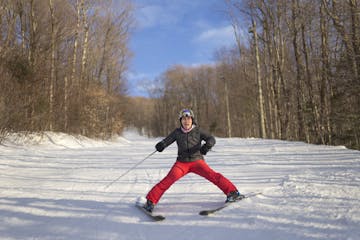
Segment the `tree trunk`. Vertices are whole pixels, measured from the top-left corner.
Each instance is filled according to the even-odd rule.
[[[305,100],[303,90],[303,84],[304,68],[301,62],[300,56],[300,52],[298,44],[298,30],[297,21],[299,13],[298,0],[292,0],[292,4],[291,11],[292,11],[291,20],[292,42],[294,51],[295,59],[296,67],[295,65],[296,71],[296,87],[295,91],[296,97],[296,112],[298,124],[297,133],[297,138],[301,140],[305,138],[307,142],[310,142],[309,132],[307,126],[304,122],[305,121],[303,112],[304,110]]]
[[[85,86],[86,89],[89,85],[88,82],[87,80],[85,84],[84,81],[84,75],[86,70],[87,60],[88,62],[87,57],[88,43],[89,29],[87,19],[86,11],[84,3],[84,0],[81,0],[81,11],[83,23],[84,31],[84,35],[82,53],[81,67],[80,76],[80,80],[79,78],[81,89]]]
[[[261,138],[265,138],[267,137],[265,123],[265,118],[264,103],[263,98],[262,83],[260,65],[259,49],[258,42],[258,38],[256,26],[256,22],[254,18],[252,18],[252,30],[254,38],[254,42],[256,67],[256,78],[258,86],[258,95],[260,118],[260,128]]]
[[[222,78],[224,82],[225,104],[226,110],[227,128],[227,135],[230,139],[232,136],[232,132],[231,119],[229,103],[229,96],[227,80],[225,77],[222,77]]]
[[[69,92],[68,94],[68,79],[65,75],[64,82],[64,131],[67,132],[68,128],[68,104],[69,106],[68,96]]]
[[[331,74],[331,70],[329,58],[329,50],[327,22],[326,17],[324,13],[324,6],[322,1],[320,8],[320,22],[321,44],[321,59],[322,63],[321,76],[320,95],[321,109],[323,120],[322,119],[324,129],[323,130],[327,136],[327,143],[332,145],[332,135],[330,115],[331,113],[331,88],[329,79]]]
[[[53,132],[54,114],[54,92],[55,72],[55,50],[56,52],[55,41],[56,36],[55,27],[55,17],[53,0],[49,0],[49,6],[51,18],[51,58],[50,71],[49,100],[49,130]]]
[[[72,61],[71,78],[71,84],[75,87],[77,91],[79,90],[79,86],[78,82],[75,78],[76,72],[77,56],[78,44],[79,39],[80,23],[80,4],[78,0],[77,0],[76,4],[77,14],[76,13],[77,24],[75,28],[74,38],[73,55]]]
[[[316,103],[314,100],[314,96],[313,96],[315,93],[313,89],[313,85],[312,81],[313,77],[311,71],[309,61],[309,50],[305,34],[305,27],[304,23],[301,23],[301,32],[303,49],[302,50],[304,56],[305,66],[305,73],[306,85],[308,97],[308,104],[310,107],[311,111],[312,112],[308,114],[307,118],[311,118],[306,122],[310,122],[313,127],[314,132],[313,130],[315,136],[311,136],[317,139],[320,137],[322,143],[324,144],[324,138],[320,131],[320,120],[319,111]],[[318,140],[314,141],[318,143]],[[313,141],[309,140],[311,141],[309,142],[315,142]],[[308,128],[311,126],[307,126]],[[309,133],[309,137],[311,137],[310,135]]]

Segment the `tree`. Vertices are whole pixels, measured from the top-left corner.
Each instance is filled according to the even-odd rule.
[[[124,73],[127,69],[131,55],[127,46],[129,38],[129,30],[132,24],[132,7],[128,1],[123,1],[119,5],[119,14],[103,14],[112,8],[111,2],[107,1],[73,0],[62,1],[54,0],[22,0],[6,1],[2,0],[0,10],[0,72],[3,76],[0,81],[0,132],[17,131],[40,131],[44,130],[63,131],[71,133],[82,133],[92,136],[99,136],[108,137],[112,134],[121,132],[123,120],[124,104],[122,104],[126,89],[126,81]],[[105,45],[106,58],[99,62],[95,45],[91,45],[90,37],[93,43]],[[109,35],[104,44],[102,30],[109,29]],[[91,101],[85,101],[91,97],[96,98]],[[100,76],[100,80],[93,77]]]
[[[56,37],[56,33],[55,24],[56,26],[55,19],[55,15],[54,10],[55,12],[53,0],[49,0],[50,19],[51,29],[51,55],[50,60],[51,58],[50,69],[50,73],[49,94],[49,130],[51,131],[53,130],[54,114],[54,94],[55,74],[55,65]]]
[[[162,77],[163,81],[157,95],[156,108],[173,116],[178,108],[183,105],[192,106],[199,111],[199,118],[204,120],[213,109],[217,112],[212,116],[216,116],[213,124],[207,125],[219,136],[230,136],[229,127],[223,127],[231,125],[231,136],[258,137],[264,136],[274,138],[305,141],[311,143],[334,144],[344,144],[351,147],[360,148],[359,142],[360,110],[358,71],[359,31],[359,5],[357,1],[330,1],[320,0],[314,1],[284,0],[276,1],[254,0],[243,1],[225,0],[230,23],[234,30],[235,39],[233,49],[220,48],[216,53],[217,64],[213,69],[215,78],[211,76],[214,86],[210,85],[206,93],[199,88],[187,87],[206,83],[195,77],[200,75],[200,69],[192,69],[191,75],[188,67],[168,69]],[[199,96],[210,96],[212,108],[205,107]],[[173,126],[174,122],[167,122],[170,116],[161,119],[166,129]],[[239,34],[249,27],[252,31],[240,41]],[[231,108],[227,108],[227,101]],[[226,84],[221,76],[226,79]]]
[[[255,63],[256,73],[256,77],[258,88],[258,99],[260,118],[260,123],[261,135],[262,139],[267,137],[265,125],[265,116],[264,103],[263,96],[262,79],[260,65],[259,47],[258,43],[258,39],[256,21],[252,15],[252,25],[251,32],[253,33],[254,39]]]

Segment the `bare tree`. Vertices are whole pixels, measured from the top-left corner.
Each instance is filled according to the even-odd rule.
[[[55,42],[56,37],[56,33],[55,24],[56,26],[55,20],[56,22],[55,16],[55,12],[53,0],[49,0],[50,19],[51,29],[51,43],[50,72],[49,94],[49,130],[51,131],[53,130],[54,114],[54,94],[55,74],[55,59],[56,45],[55,47],[56,41]]]
[[[6,117],[0,117],[1,129],[7,129],[11,131],[28,130],[62,130],[76,133],[83,132],[90,135],[108,136],[115,132],[119,132],[123,128],[121,112],[125,110],[121,100],[126,88],[126,80],[124,76],[131,54],[127,46],[129,38],[129,30],[132,21],[130,4],[125,0],[123,5],[119,5],[120,17],[113,15],[107,16],[114,25],[111,39],[108,43],[107,53],[112,49],[116,49],[108,57],[104,63],[105,68],[101,75],[101,83],[94,87],[94,72],[99,69],[96,48],[90,49],[89,44],[90,30],[94,39],[101,39],[102,18],[101,11],[112,6],[101,2],[82,0],[69,0],[65,1],[49,0],[24,0],[6,1],[2,0],[0,10],[0,71],[4,76],[0,81],[0,115]],[[84,113],[84,109],[89,109],[92,105],[93,120]],[[89,96],[97,97],[97,101],[83,104]],[[83,122],[92,123],[85,126]],[[18,110],[13,112],[12,107]],[[106,88],[106,93],[101,92]]]
[[[260,122],[261,138],[266,138],[267,137],[265,123],[265,113],[263,95],[262,79],[260,65],[260,58],[259,51],[258,38],[256,22],[255,18],[252,15],[252,27],[250,31],[253,33],[254,39],[255,63],[256,73],[256,77],[258,88],[258,102],[259,106]]]
[[[321,61],[322,63],[320,77],[321,81],[320,94],[321,109],[322,123],[323,123],[321,129],[324,132],[323,135],[327,134],[327,140],[325,140],[325,144],[326,143],[332,144],[332,130],[330,117],[331,113],[331,91],[332,93],[330,80],[331,74],[330,56],[329,41],[329,24],[325,13],[324,4],[325,3],[321,2],[320,7],[320,21],[321,43]]]

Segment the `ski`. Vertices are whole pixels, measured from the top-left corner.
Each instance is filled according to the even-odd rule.
[[[154,215],[153,213],[149,212],[144,208],[142,204],[138,203],[136,203],[135,206],[148,216],[153,220],[156,221],[161,221],[165,220],[165,217],[161,215]]]
[[[245,194],[245,197],[234,202],[226,202],[222,205],[216,208],[207,210],[203,210],[199,212],[200,215],[207,216],[215,213],[227,207],[232,204],[240,201],[244,199],[256,196],[262,194],[261,192],[255,192],[251,193]]]

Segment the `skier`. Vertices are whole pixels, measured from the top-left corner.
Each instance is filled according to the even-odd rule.
[[[176,129],[164,139],[156,144],[155,148],[158,152],[162,152],[167,147],[171,144],[176,141],[178,146],[178,155],[176,161],[167,175],[149,191],[146,197],[147,200],[143,208],[149,212],[153,211],[154,207],[158,202],[166,190],[175,182],[188,173],[192,172],[205,178],[214,184],[223,191],[226,196],[226,202],[233,202],[246,197],[240,193],[234,185],[234,184],[221,174],[216,172],[208,166],[204,159],[204,155],[215,145],[215,138],[198,127],[195,122],[195,118],[192,110],[188,109],[182,109],[179,114],[180,127]]]

